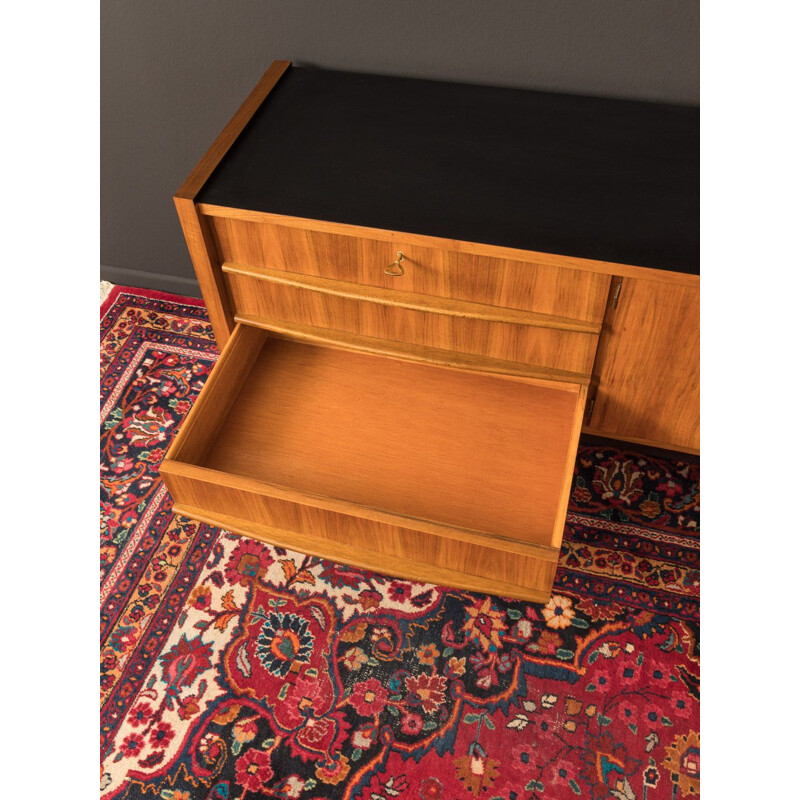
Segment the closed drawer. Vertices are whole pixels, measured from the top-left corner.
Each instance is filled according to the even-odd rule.
[[[227,288],[238,315],[273,322],[296,323],[381,339],[482,356],[584,375],[590,375],[598,338],[591,325],[575,325],[573,330],[554,327],[560,323],[543,315],[459,301],[446,301],[431,296],[374,288],[365,289],[360,285],[292,273],[225,263],[223,267]]]
[[[316,276],[358,284],[534,312],[569,319],[601,324],[611,277],[605,274],[473,254],[454,249],[425,247],[400,240],[389,241],[286,226],[278,224],[215,216],[209,217],[220,259],[224,261]],[[403,252],[403,275],[389,275],[384,271],[396,261],[398,252]]]
[[[294,341],[239,324],[161,467],[177,511],[281,545],[395,575],[541,601],[548,597],[558,555],[586,387],[463,371]]]

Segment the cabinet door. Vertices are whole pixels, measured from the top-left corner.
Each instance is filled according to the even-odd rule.
[[[699,451],[699,280],[692,285],[679,285],[648,280],[623,278],[616,309],[609,307],[599,345],[594,375],[597,383],[597,391],[590,417],[585,428],[586,432],[685,451]]]

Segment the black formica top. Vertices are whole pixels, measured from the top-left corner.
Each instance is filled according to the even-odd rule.
[[[699,274],[699,109],[691,107],[291,67],[267,98],[196,197],[197,202],[691,273]]]

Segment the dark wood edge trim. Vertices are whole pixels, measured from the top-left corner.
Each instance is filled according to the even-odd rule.
[[[557,562],[559,550],[548,545],[522,541],[475,530],[452,526],[423,519],[380,510],[346,500],[322,496],[296,489],[212,469],[165,458],[160,469],[163,474],[251,493],[334,512],[367,519],[382,523],[440,536],[519,555],[532,557],[549,562]]]
[[[318,293],[357,301],[455,317],[478,319],[482,321],[511,324],[583,334],[598,335],[602,324],[575,319],[451,298],[445,298],[400,290],[369,286],[338,280],[292,272],[223,261],[222,268],[223,272]]]
[[[216,139],[175,194],[175,197],[194,201],[197,194],[241,132],[286,71],[291,66],[291,62],[275,60],[270,66]]]
[[[425,562],[421,562],[397,556],[391,556],[391,561],[396,570],[386,569],[387,558],[386,554],[353,547],[337,542],[291,531],[286,531],[262,524],[257,524],[224,515],[216,515],[193,507],[177,504],[172,507],[174,513],[238,534],[257,539],[271,545],[286,548],[392,577],[402,574],[405,579],[477,592],[540,603],[546,603],[550,597],[550,591],[531,589],[514,584],[461,572]]]

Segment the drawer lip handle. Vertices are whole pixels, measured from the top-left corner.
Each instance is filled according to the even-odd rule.
[[[445,297],[408,292],[402,289],[371,286],[334,279],[225,261],[222,265],[222,272],[227,274],[266,282],[363,302],[395,306],[412,310],[457,317],[477,318],[490,322],[497,322],[596,335],[601,332],[601,322],[592,322],[512,308],[500,307]]]
[[[401,263],[405,257],[401,251],[397,251],[397,256],[395,261],[391,263],[388,267],[384,269],[384,273],[391,276],[396,277],[404,275],[404,269]]]

